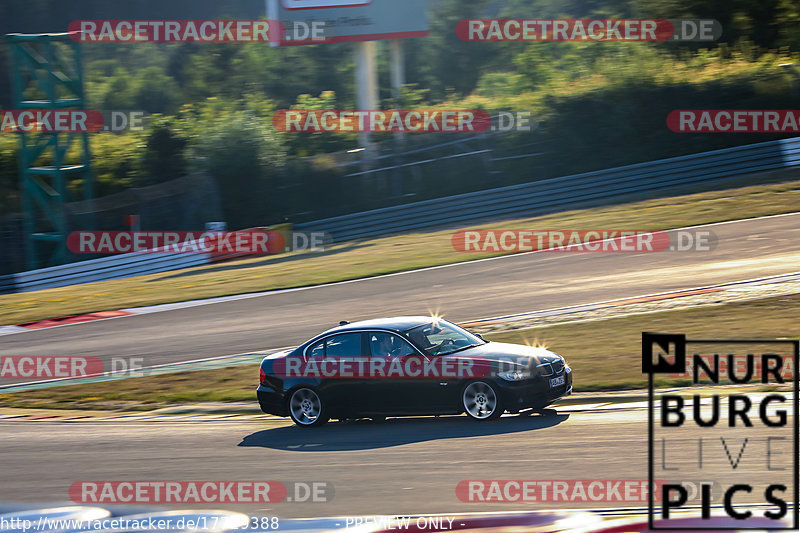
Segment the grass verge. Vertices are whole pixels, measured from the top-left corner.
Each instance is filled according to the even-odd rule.
[[[795,338],[799,336],[797,317],[800,312],[800,294],[698,309],[669,311],[589,322],[568,324],[506,332],[487,336],[490,340],[525,344],[537,341],[565,356],[574,370],[576,392],[621,390],[646,387],[646,379],[641,373],[641,331],[684,333],[690,338]],[[230,368],[172,374],[91,384],[65,386],[33,391],[0,395],[0,406],[35,408],[148,410],[178,404],[212,401],[250,401],[255,402],[258,369],[250,365]],[[670,383],[667,378],[658,382],[664,386]]]
[[[252,259],[164,273],[33,292],[0,296],[0,324],[9,325],[69,315],[238,294],[328,283],[500,255],[496,253],[463,253],[453,249],[451,239],[454,229],[408,234],[337,245],[319,254],[292,254]],[[460,229],[581,229],[646,230],[665,229],[797,211],[800,200],[800,180],[777,184],[759,185],[566,212],[546,216],[467,227]]]

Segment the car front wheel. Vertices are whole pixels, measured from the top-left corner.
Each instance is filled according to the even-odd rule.
[[[467,415],[471,418],[477,420],[493,420],[499,418],[504,412],[498,392],[490,383],[483,381],[473,381],[464,388],[462,395],[462,406]]]
[[[291,395],[288,404],[288,411],[294,423],[300,427],[309,427],[320,426],[326,423],[329,419],[323,401],[315,390],[304,387],[295,390]]]

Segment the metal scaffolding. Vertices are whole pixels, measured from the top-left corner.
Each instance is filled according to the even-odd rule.
[[[18,130],[20,141],[19,168],[24,216],[25,251],[27,268],[32,269],[69,262],[66,240],[69,230],[64,204],[71,200],[90,200],[93,196],[93,176],[91,171],[88,132],[24,131]],[[17,110],[53,111],[86,109],[82,71],[82,57],[79,43],[70,39],[69,34],[10,34],[5,37],[11,49],[11,69],[13,108]],[[69,155],[77,164],[66,164]]]

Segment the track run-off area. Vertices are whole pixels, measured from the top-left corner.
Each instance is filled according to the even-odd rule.
[[[159,311],[0,336],[3,354],[17,356],[93,356],[107,362],[112,358],[140,358],[144,367],[294,346],[344,320],[353,321],[378,317],[437,313],[459,324],[486,318],[694,288],[800,271],[800,212],[700,226],[715,233],[719,244],[711,251],[641,253],[538,252],[516,254],[320,286],[241,296],[217,303],[161,306]]]
[[[647,411],[641,404],[619,409],[565,409],[549,415],[505,416],[495,423],[474,423],[464,416],[391,419],[382,425],[365,421],[334,423],[310,431],[294,427],[289,420],[246,419],[232,415],[229,420],[87,421],[56,422],[0,420],[5,475],[0,501],[68,502],[70,485],[81,480],[276,480],[285,484],[323,482],[332,488],[326,502],[225,505],[229,509],[291,518],[295,517],[528,510],[575,507],[638,507],[647,502],[467,502],[457,496],[456,487],[463,480],[647,480]],[[647,253],[524,253],[354,281],[243,297],[227,301],[0,336],[3,354],[49,356],[141,357],[148,366],[291,346],[344,320],[439,312],[452,321],[461,322],[771,276],[800,271],[800,213],[708,225],[719,241],[714,251]],[[742,460],[752,483],[770,480],[762,462]],[[750,437],[764,440],[766,430],[754,428]],[[716,481],[732,484],[741,471]]]

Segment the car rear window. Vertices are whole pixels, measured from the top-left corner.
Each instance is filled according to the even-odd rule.
[[[325,353],[326,357],[332,357],[336,358],[343,357],[355,357],[361,355],[361,333],[346,333],[328,338],[326,342]]]

